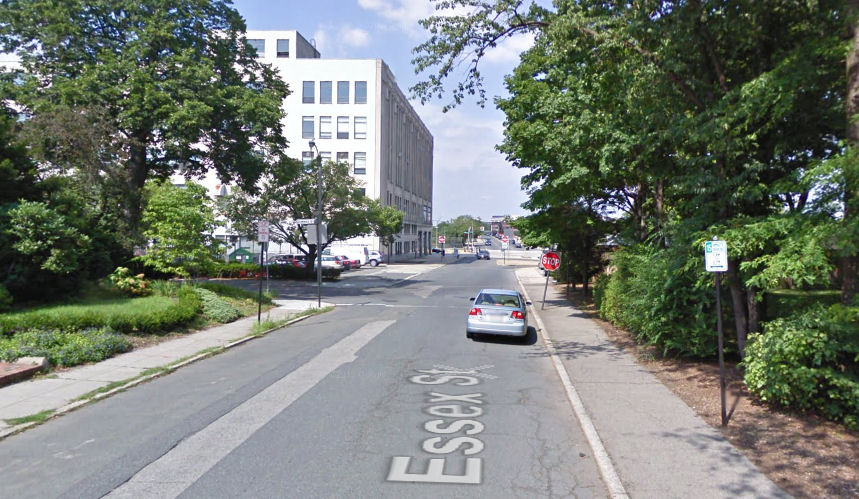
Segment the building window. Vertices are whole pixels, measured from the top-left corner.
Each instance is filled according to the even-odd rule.
[[[315,81],[303,81],[302,103],[315,103]]]
[[[278,58],[289,58],[289,39],[278,39],[276,43],[277,55]]]
[[[302,162],[305,167],[309,167],[311,163],[313,160],[313,153],[310,151],[303,151],[302,154]]]
[[[323,151],[319,153],[319,155],[323,163],[327,162],[331,160],[331,152],[325,151]]]
[[[366,139],[367,129],[367,118],[365,117],[356,116],[354,119],[354,139]]]
[[[337,116],[337,139],[349,139],[349,116]]]
[[[319,139],[332,139],[332,121],[331,116],[320,116],[319,121]]]
[[[258,58],[263,58],[265,55],[265,39],[248,39],[247,42],[249,46],[255,50]]]
[[[349,104],[349,81],[337,81],[337,104]]]
[[[354,174],[366,174],[366,152],[354,152]]]
[[[357,190],[360,194],[362,196],[366,196],[366,188],[357,188]]]
[[[347,152],[337,152],[336,158],[338,163],[348,163],[349,161],[349,153]]]
[[[302,138],[310,139],[314,138],[314,116],[302,116]]]
[[[367,81],[355,81],[354,86],[355,100],[355,104],[367,104]]]
[[[320,104],[332,104],[332,81],[320,81]]]

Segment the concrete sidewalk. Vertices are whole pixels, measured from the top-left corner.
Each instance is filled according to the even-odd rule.
[[[45,411],[65,412],[87,402],[76,400],[81,396],[101,388],[138,377],[146,371],[155,368],[165,367],[184,359],[192,358],[204,350],[214,347],[229,347],[248,337],[258,317],[254,315],[233,322],[212,327],[148,347],[133,350],[98,363],[73,368],[33,380],[20,382],[0,388],[0,439],[24,428],[26,424],[10,425],[5,420],[30,416]],[[262,321],[287,319],[302,311],[316,306],[316,300],[274,300],[276,307],[262,314]],[[322,307],[332,305],[323,301]]]
[[[516,275],[532,305],[533,312],[531,321],[565,370],[571,383],[568,396],[581,401],[580,425],[595,428],[596,447],[603,446],[608,458],[608,470],[602,470],[604,478],[613,471],[621,486],[616,496],[673,498],[790,497],[776,486],[722,436],[720,432],[699,418],[696,413],[629,355],[611,343],[597,324],[573,307],[565,297],[561,286],[554,287],[550,281],[544,309],[540,310],[546,278],[534,266],[516,269]]]

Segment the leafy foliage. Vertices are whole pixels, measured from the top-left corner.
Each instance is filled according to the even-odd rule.
[[[744,379],[749,389],[763,400],[803,410],[818,410],[831,419],[844,422],[849,427],[859,430],[859,308],[834,305],[828,308],[819,306],[799,311],[790,317],[776,319],[765,324],[763,333],[751,335],[744,364],[746,368]]]
[[[146,296],[152,293],[151,283],[145,279],[143,274],[131,275],[130,270],[124,267],[118,267],[112,274],[108,276],[108,281],[118,290],[122,293],[134,296]]]
[[[212,202],[201,185],[190,182],[183,187],[175,186],[167,182],[156,182],[147,189],[147,202],[142,219],[144,229],[143,233],[150,241],[143,255],[138,257],[140,261],[160,272],[171,272],[181,276],[196,274],[215,263],[220,249],[220,242],[215,239],[212,234],[217,225],[213,209]]]
[[[294,225],[294,220],[315,218],[317,199],[317,162],[305,165],[299,161],[285,158],[263,176],[259,195],[242,189],[234,190],[221,208],[234,229],[242,233],[256,233],[256,222],[267,218],[272,241],[287,241],[307,255],[307,261],[312,263],[317,247],[308,244],[309,226]],[[348,163],[327,161],[319,165],[322,170],[322,220],[327,226],[328,241],[322,244],[320,250],[324,249],[333,242],[369,234],[372,230],[369,216],[382,214],[360,190],[361,182],[349,174]]]
[[[124,166],[126,173],[125,205],[130,226],[135,227],[139,217],[142,188],[150,177],[167,177],[180,165],[188,175],[199,175],[213,169],[223,181],[237,180],[251,190],[266,164],[285,149],[281,123],[283,116],[282,102],[289,92],[272,68],[259,62],[244,38],[245,23],[227,0],[200,0],[167,9],[157,0],[136,0],[45,3],[40,0],[22,0],[0,3],[0,51],[19,55],[23,69],[6,89],[18,105],[34,118],[72,107],[75,112],[86,109],[101,109],[113,132],[104,149],[113,153],[112,169]]]
[[[620,249],[612,255],[612,265],[616,270],[606,277],[600,278],[597,290],[600,315],[632,332],[639,342],[656,345],[666,351],[688,356],[707,357],[715,354],[715,318],[713,314],[714,302],[711,283],[700,278],[694,268],[696,256],[680,251],[654,250],[645,246]]]
[[[60,329],[33,329],[23,330],[8,338],[0,338],[0,359],[10,361],[27,356],[35,356],[46,357],[52,365],[68,367],[91,362],[98,362],[131,349],[131,344],[128,339],[108,328],[89,328],[79,331],[71,331]]]
[[[200,287],[194,287],[194,290],[200,298],[202,302],[204,316],[214,321],[221,323],[226,323],[234,321],[241,316],[240,311],[223,300],[214,292]]]

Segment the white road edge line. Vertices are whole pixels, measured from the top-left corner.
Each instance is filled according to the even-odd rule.
[[[621,499],[629,497],[620,479],[595,427],[586,410],[572,382],[566,369],[561,362],[556,350],[547,335],[545,326],[537,313],[537,308],[531,303],[532,313],[539,328],[538,332],[558,374],[565,389],[569,401],[592,451],[601,475],[612,499]],[[527,301],[531,301],[524,286],[515,271],[513,272]]]
[[[389,320],[368,323],[321,352],[312,359],[221,417],[203,429],[181,441],[168,452],[139,471],[126,482],[104,497],[124,497],[173,498],[178,496],[227,455],[242,444],[257,431],[340,366],[355,360],[357,352],[396,321]]]

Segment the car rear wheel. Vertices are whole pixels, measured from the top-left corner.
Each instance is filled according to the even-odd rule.
[[[375,267],[378,266],[379,262],[376,260],[370,260],[369,263],[371,267]]]
[[[466,332],[466,335],[467,339],[474,339],[474,333],[468,332]]]

